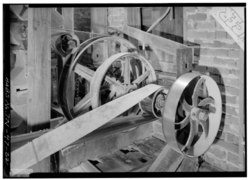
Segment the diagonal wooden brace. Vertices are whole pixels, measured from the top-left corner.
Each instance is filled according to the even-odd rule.
[[[29,143],[15,150],[11,154],[11,176],[19,173],[31,166],[42,160],[74,142],[102,126],[135,105],[145,98],[153,93],[158,90],[162,86],[151,84],[144,87],[123,96],[110,102],[91,111],[90,112],[80,116],[57,128],[48,132],[33,140]]]

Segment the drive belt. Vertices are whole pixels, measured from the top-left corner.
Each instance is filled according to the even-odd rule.
[[[76,141],[97,129],[137,104],[145,98],[157,91],[162,86],[151,84],[137,90],[123,96],[99,107],[68,122],[62,125],[57,128],[46,133],[17,149],[11,153],[11,176],[19,173],[42,160]]]

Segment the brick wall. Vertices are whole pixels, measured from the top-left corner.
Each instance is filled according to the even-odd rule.
[[[127,24],[127,9],[122,7],[117,7],[113,8],[108,8],[108,26],[111,26],[116,28],[120,28],[125,24]]]
[[[205,161],[226,171],[239,171],[244,169],[244,151],[243,128],[244,124],[240,118],[239,99],[240,89],[239,85],[241,84],[239,65],[240,61],[245,59],[241,58],[244,53],[226,31],[214,19],[209,12],[212,7],[183,7],[184,15],[183,13],[184,21],[184,40],[186,44],[196,47],[194,55],[194,70],[205,73],[210,72],[208,73],[218,84],[222,94],[223,108],[222,121],[219,132],[214,144],[210,148],[207,153],[203,156]],[[113,27],[120,28],[123,24],[127,24],[127,10],[124,8],[108,8],[108,25]],[[153,125],[154,136],[163,140],[165,140],[162,131],[161,121],[155,121]],[[165,83],[160,81],[157,83],[162,85]]]
[[[218,84],[222,93],[223,108],[222,121],[219,133],[215,142],[204,156],[206,161],[227,171],[235,171],[242,170],[244,166],[243,163],[243,153],[244,149],[242,137],[243,129],[243,125],[240,118],[239,99],[240,88],[244,88],[239,86],[241,82],[240,75],[239,62],[244,59],[242,57],[244,52],[240,48],[225,30],[216,21],[209,12],[212,7],[184,7],[184,39],[186,43],[195,44],[196,47],[195,52],[195,64],[196,62],[195,70],[204,72],[209,71],[211,77],[213,77]]]

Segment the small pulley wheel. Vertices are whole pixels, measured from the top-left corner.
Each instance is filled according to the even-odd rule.
[[[162,116],[164,107],[167,96],[168,91],[169,90],[164,87],[159,88],[156,92],[149,96],[139,103],[139,106],[143,113],[149,114],[157,118],[163,117]]]
[[[186,73],[178,78],[174,83],[171,88],[168,94],[164,109],[163,116],[163,131],[166,139],[169,145],[187,156],[192,157],[197,157],[205,153],[214,141],[215,138],[218,132],[221,120],[222,108],[221,94],[217,84],[211,77],[197,73]]]

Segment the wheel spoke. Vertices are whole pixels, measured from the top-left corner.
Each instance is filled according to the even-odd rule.
[[[124,91],[125,87],[121,82],[120,82],[116,80],[114,79],[116,78],[112,78],[108,76],[105,76],[105,81],[112,85],[116,86],[123,89]]]
[[[175,123],[175,126],[176,124],[175,129],[178,130],[185,128],[183,127],[187,127],[186,126],[190,121],[190,115],[187,115],[183,120],[177,123]]]
[[[208,128],[209,128],[208,124],[208,120],[200,120],[199,122],[203,130],[203,132],[205,135],[206,138],[208,135]]]
[[[205,79],[204,78],[200,78],[197,82],[194,89],[192,97],[192,105],[195,107],[197,107],[199,92],[200,88],[201,90],[201,86],[205,81]]]
[[[188,104],[186,100],[184,99],[182,104],[182,108],[185,112],[186,113],[190,113],[190,112],[192,108],[192,106]]]
[[[207,97],[208,95],[207,87],[205,83],[203,85],[203,97]]]
[[[86,96],[85,94],[85,97],[80,100],[73,108],[73,111],[75,114],[79,114],[81,111],[85,110],[90,107],[91,103],[90,94],[89,92]]]
[[[210,105],[208,107],[208,111],[214,113],[215,113],[216,109],[215,107],[211,106],[211,104],[214,104],[214,99],[212,97],[208,97],[204,99],[200,101],[201,102],[197,105],[200,107],[204,107],[208,105]]]
[[[201,102],[197,105],[200,107],[201,105],[202,107],[210,104],[214,104],[214,99],[212,97],[208,97],[200,101]]]
[[[184,117],[184,112],[182,104],[178,107],[177,111],[178,115],[182,117]]]
[[[141,75],[135,80],[131,83],[133,84],[139,84],[145,80],[150,74],[150,71],[147,71]]]
[[[76,73],[87,80],[87,81],[91,82],[91,80],[95,72],[89,68],[85,66],[78,64],[77,64],[74,71],[76,72],[74,73]]]
[[[195,136],[198,132],[198,123],[196,121],[192,120],[190,120],[190,131],[189,136],[186,143],[182,148],[181,151],[185,151],[186,148],[189,149],[193,141]]]
[[[124,69],[124,84],[130,84],[130,59],[129,58],[125,58]]]

